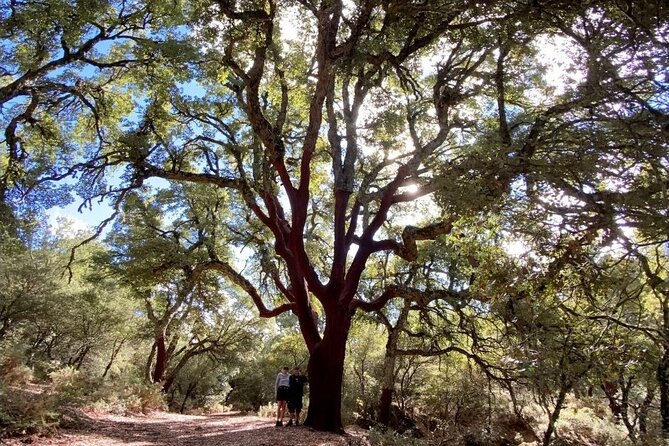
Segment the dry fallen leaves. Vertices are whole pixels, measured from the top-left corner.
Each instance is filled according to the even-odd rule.
[[[14,446],[29,444],[51,446],[114,446],[121,445],[146,446],[330,446],[364,445],[368,443],[360,433],[347,434],[342,436],[314,431],[303,426],[275,427],[272,419],[229,413],[196,416],[167,413],[154,413],[146,416],[121,416],[88,414],[78,423],[76,428],[61,430],[52,437],[31,437],[7,439],[4,444]]]

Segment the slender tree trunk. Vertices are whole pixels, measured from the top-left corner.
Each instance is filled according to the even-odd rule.
[[[397,338],[394,333],[391,333],[387,342],[383,366],[383,374],[380,399],[379,402],[379,422],[387,426],[390,421],[390,414],[395,382],[395,369],[397,357]]]
[[[379,403],[379,422],[388,426],[390,421],[390,413],[394,391],[395,383],[395,370],[397,357],[399,334],[404,327],[406,323],[411,306],[408,301],[404,301],[396,324],[394,327],[384,318],[385,324],[388,331],[388,339],[386,345],[384,358],[382,383],[381,392]]]
[[[230,384],[231,386],[230,390],[226,393],[225,399],[224,402],[226,405],[228,404],[231,397],[236,390],[236,386],[234,384]]]
[[[196,355],[184,355],[181,359],[177,365],[164,377],[163,384],[163,392],[168,393],[175,381],[180,371],[187,362],[191,357]]]
[[[616,396],[619,390],[619,385],[615,382],[610,380],[606,380],[601,383],[601,388],[607,398],[609,403],[609,407],[617,423],[620,420],[622,408]]]
[[[3,340],[5,336],[9,330],[10,323],[9,318],[9,316],[5,317],[2,317],[2,325],[0,325],[0,340]]]
[[[75,365],[75,370],[80,370],[82,366],[85,359],[90,351],[91,347],[87,345],[88,346],[85,346],[76,360]]]
[[[558,419],[570,386],[563,383],[560,389],[553,412],[549,415],[549,422],[546,430],[544,434],[543,442],[543,446],[548,446],[550,442],[555,429],[555,425]]]
[[[659,386],[660,400],[660,409],[661,421],[662,437],[665,442],[669,441],[669,347],[664,349],[664,352],[658,365],[657,376]]]
[[[631,377],[625,382],[623,374],[621,370],[617,385],[614,381],[605,381],[600,385],[609,402],[609,407],[617,422],[621,420],[627,429],[629,438],[632,443],[636,444],[637,440],[635,429],[635,424],[630,420],[629,413],[629,393],[635,377]],[[616,396],[619,390],[621,391],[620,403]]]
[[[168,393],[174,383],[176,377],[176,373],[171,373],[164,379],[163,383],[163,387],[162,388],[164,393]]]
[[[77,350],[76,354],[68,359],[67,365],[72,367],[76,370],[80,370],[84,360],[91,348],[89,345],[84,345]]]
[[[339,433],[344,433],[341,418],[341,409],[344,360],[346,344],[351,323],[351,319],[346,310],[342,308],[337,311],[330,310],[331,315],[326,311],[327,322],[323,339],[315,345],[311,352],[308,365],[309,390],[310,394],[308,412],[304,424],[317,430]]]
[[[155,341],[152,345],[151,350],[146,362],[145,367],[144,374],[145,378],[148,383],[152,383],[151,367],[155,353],[156,349],[156,346]]]
[[[633,375],[625,382],[622,372],[619,381],[621,392],[621,412],[620,412],[623,423],[628,431],[628,436],[632,442],[636,444],[637,440],[635,422],[630,421],[629,406],[629,395],[634,379]]]
[[[196,383],[193,382],[189,383],[189,384],[183,400],[180,409],[180,413],[184,414],[185,406],[192,393],[196,386]]]
[[[115,360],[126,340],[125,336],[119,342],[115,341],[112,349],[112,353],[101,378],[104,380],[105,379]]]
[[[505,381],[504,380],[503,385],[508,392],[511,400],[514,413],[518,420],[523,420],[522,407],[523,406],[519,405],[516,393],[511,382]]]
[[[648,444],[647,426],[648,412],[654,399],[654,389],[649,388],[645,397],[639,409],[638,415],[639,433],[640,438],[643,445]]]

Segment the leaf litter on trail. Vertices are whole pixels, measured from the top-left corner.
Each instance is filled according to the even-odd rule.
[[[341,435],[319,432],[303,426],[275,427],[272,419],[229,413],[196,416],[157,412],[149,415],[137,416],[125,416],[86,414],[69,429],[62,429],[50,437],[31,436],[4,440],[7,446],[32,445],[57,446],[115,446],[120,445],[143,446],[234,446],[240,445],[251,446],[333,446],[366,445],[366,441],[360,433]]]

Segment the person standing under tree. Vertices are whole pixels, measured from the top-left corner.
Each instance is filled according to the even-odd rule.
[[[283,419],[285,415],[287,402],[289,399],[290,380],[289,367],[284,367],[277,375],[275,385],[275,389],[277,405],[277,410],[276,417],[277,415],[276,427],[283,426]]]
[[[309,382],[308,381],[307,377],[301,374],[301,371],[299,367],[295,367],[293,373],[289,378],[289,394],[288,407],[290,419],[286,426],[293,426],[293,417],[295,417],[295,425],[299,425],[300,415],[303,405],[304,384]]]

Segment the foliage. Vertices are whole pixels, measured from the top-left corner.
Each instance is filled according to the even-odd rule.
[[[0,1],[0,145],[0,340],[9,379],[27,386],[27,365],[37,379],[55,378],[56,393],[69,402],[88,392],[81,374],[129,385],[128,407],[159,406],[153,382],[169,394],[173,409],[202,404],[231,390],[231,402],[255,410],[272,400],[272,376],[282,365],[304,364],[311,378],[308,424],[322,430],[341,430],[341,409],[374,419],[378,392],[411,420],[421,409],[466,437],[489,441],[481,427],[503,409],[499,389],[507,393],[516,419],[522,419],[529,394],[544,411],[543,446],[566,436],[560,421],[571,394],[600,393],[635,443],[649,442],[658,424],[665,441],[669,438],[669,260],[667,249],[668,124],[667,37],[669,10],[661,1],[610,2],[329,0],[208,1]],[[113,212],[92,234],[68,242],[50,237],[37,223],[45,208],[71,201],[75,191],[89,207],[94,199],[108,204]],[[618,441],[607,430],[584,428],[594,442]],[[251,317],[251,307],[263,318],[276,317],[280,333]],[[94,244],[109,223],[114,226],[102,245]],[[62,274],[64,264],[72,275],[68,283]]]
[[[554,443],[558,445],[581,444],[586,443],[603,444],[622,445],[631,443],[627,437],[626,432],[622,429],[620,425],[614,425],[609,419],[599,417],[589,408],[584,408],[580,409],[574,408],[573,410],[569,410],[562,416],[557,428],[557,432],[559,440]]]
[[[304,364],[307,358],[307,353],[297,334],[293,332],[273,334],[269,332],[262,348],[246,356],[238,365],[235,373],[229,377],[230,392],[227,403],[237,410],[265,413],[272,410],[271,406],[275,403],[275,382],[277,373],[284,367],[293,368],[297,366],[304,368]],[[306,385],[305,392],[305,400],[308,400],[309,389]],[[305,401],[305,406],[309,402]]]
[[[375,429],[371,429],[369,432],[369,441],[372,446],[400,446],[404,445],[411,446],[427,446],[429,443],[423,440],[413,437],[409,434],[398,434],[392,431],[383,431]]]
[[[353,325],[351,338],[348,344],[346,371],[345,373],[343,409],[345,415],[344,419],[348,422],[354,422],[359,419],[374,420],[376,416],[380,386],[380,377],[382,373],[382,351],[383,343],[378,341],[383,339],[383,332],[377,325],[363,321]]]
[[[134,383],[108,383],[104,384],[92,395],[87,400],[83,407],[85,407],[97,412],[120,415],[147,414],[154,411],[165,411],[168,407],[161,386],[142,383]]]
[[[38,433],[53,430],[59,421],[59,415],[58,408],[49,395],[18,389],[0,384],[0,437]]]

